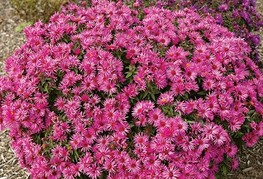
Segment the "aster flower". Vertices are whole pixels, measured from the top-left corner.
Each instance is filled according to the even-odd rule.
[[[189,54],[189,53],[184,51],[183,48],[178,48],[174,46],[175,47],[172,47],[168,50],[166,54],[167,58],[171,59],[172,60],[181,59],[185,59]]]
[[[133,110],[132,115],[135,117],[139,117],[148,112],[152,110],[153,110],[154,106],[154,104],[152,102],[148,101],[142,101],[138,103],[137,103]]]
[[[231,167],[233,170],[237,170],[239,166],[239,163],[237,158],[235,158],[231,160]]]
[[[167,105],[171,104],[173,101],[173,95],[168,93],[162,93],[159,98],[157,102],[160,106]]]
[[[178,178],[179,174],[178,169],[177,170],[175,166],[173,167],[165,168],[165,171],[163,173],[163,177],[166,179],[173,179]]]
[[[253,131],[254,132],[247,133],[244,135],[242,139],[245,141],[246,145],[246,146],[251,147],[255,145],[259,138],[259,136]]]

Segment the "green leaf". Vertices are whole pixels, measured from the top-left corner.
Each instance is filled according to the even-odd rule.
[[[155,101],[156,101],[156,98],[154,94],[152,93],[150,93],[151,98]]]
[[[243,132],[239,131],[235,133],[234,133],[233,137],[236,138],[240,138],[244,135]]]
[[[23,22],[19,24],[18,24],[16,28],[15,27],[15,31],[20,33],[21,32],[23,31],[25,27],[32,25],[32,22]]]
[[[45,92],[49,92],[48,91],[49,84],[47,83],[45,83],[43,87],[43,91]]]
[[[129,124],[131,129],[133,127],[135,126],[134,123],[131,123]]]
[[[227,169],[225,165],[223,165],[222,168],[222,173],[225,177],[227,174]]]
[[[186,93],[181,97],[185,100],[189,99],[189,97],[188,93]]]
[[[145,99],[147,97],[148,93],[149,92],[146,92],[144,93],[142,98]]]
[[[202,78],[201,77],[197,77],[197,80],[199,84],[202,82]]]
[[[128,78],[132,76],[133,75],[132,72],[128,72],[126,76],[126,78]]]
[[[206,95],[206,91],[201,91],[197,93],[197,94],[201,96],[205,96]]]
[[[128,67],[129,71],[134,72],[136,69],[137,68],[133,65],[129,65]]]
[[[248,115],[252,115],[255,111],[256,110],[250,110],[248,113]]]

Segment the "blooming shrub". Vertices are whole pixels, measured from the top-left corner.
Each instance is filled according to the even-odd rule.
[[[262,67],[262,62],[258,61],[260,60],[259,54],[257,48],[260,44],[260,35],[254,32],[258,32],[261,27],[263,27],[263,19],[260,13],[256,9],[256,0],[212,0],[214,1],[208,0],[158,0],[160,1],[153,0],[149,1],[143,0],[135,0],[135,5],[143,5],[147,6],[151,5],[155,5],[158,7],[162,7],[171,9],[175,9],[190,8],[200,13],[208,13],[212,15],[216,18],[217,23],[226,27],[231,31],[233,31],[237,36],[245,39],[252,49],[251,54],[252,59],[256,62]],[[128,3],[129,1],[125,1]]]
[[[26,43],[6,61],[6,75],[0,78],[1,109],[0,127],[9,129],[13,148],[19,159],[20,164],[30,172],[32,178],[73,178],[78,177],[107,178],[214,178],[222,161],[232,165],[233,170],[238,167],[236,155],[238,149],[233,140],[235,136],[243,139],[251,147],[263,134],[262,73],[248,56],[250,49],[242,39],[234,37],[233,33],[217,24],[211,16],[202,17],[188,8],[176,12],[152,7],[144,9],[144,13],[139,15],[137,10],[131,9],[120,2],[116,3],[98,0],[89,8],[79,6],[72,4],[64,8],[61,13],[53,15],[48,24],[38,23],[25,29]]]

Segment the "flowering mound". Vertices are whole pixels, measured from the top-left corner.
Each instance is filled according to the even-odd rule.
[[[242,137],[248,146],[252,146],[263,133],[263,106],[262,102],[263,92],[263,77],[259,69],[247,56],[250,51],[246,43],[224,28],[218,25],[212,17],[202,17],[188,9],[176,12],[155,8],[145,8],[143,14],[122,4],[99,0],[89,8],[81,7],[72,4],[64,8],[61,13],[54,15],[48,24],[37,23],[32,27],[25,29],[27,41],[17,52],[6,60],[6,76],[0,78],[1,111],[0,126],[9,129],[13,147],[22,166],[28,169],[32,178],[72,178],[76,177],[141,178],[214,178],[221,161],[231,162],[233,169],[239,165],[236,158],[237,148],[232,139],[234,137]]]

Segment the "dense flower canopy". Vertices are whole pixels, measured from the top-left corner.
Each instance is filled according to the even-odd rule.
[[[216,20],[210,16],[202,17],[188,8],[176,12],[152,7],[139,10],[129,8],[120,2],[116,3],[103,0],[94,1],[90,8],[70,4],[59,13],[52,16],[48,24],[39,23],[25,29],[26,43],[6,61],[6,75],[0,78],[1,109],[0,127],[9,129],[13,147],[22,166],[28,169],[32,178],[71,178],[87,176],[91,178],[102,176],[112,178],[214,178],[220,163],[227,158],[235,169],[238,165],[236,157],[237,149],[232,139],[232,135],[240,135],[249,146],[253,145],[263,133],[262,115],[263,79],[262,73],[248,56],[250,50],[247,44],[225,28],[216,24]]]
[[[256,4],[256,0],[137,0],[133,1],[127,0],[122,0],[128,4],[134,2],[134,6],[150,6],[154,5],[159,8],[178,9],[189,8],[194,10],[199,13],[210,14],[215,18],[217,23],[226,27],[230,30],[234,32],[236,36],[244,38],[251,48],[250,56],[258,65],[262,66],[257,49],[260,44],[260,39],[259,30],[263,25],[263,19],[261,14],[257,11]]]

